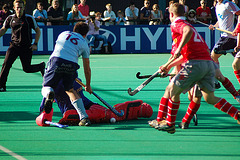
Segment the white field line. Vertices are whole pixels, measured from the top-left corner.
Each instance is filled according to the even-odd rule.
[[[27,159],[19,155],[4,147],[0,145],[0,150],[1,150],[6,153],[15,158],[19,160],[27,160]]]

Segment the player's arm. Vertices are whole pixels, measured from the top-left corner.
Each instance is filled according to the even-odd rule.
[[[3,26],[0,30],[0,37],[2,37],[6,32],[7,30],[8,29]]]
[[[89,58],[82,58],[83,62],[84,71],[86,82],[86,86],[85,90],[90,93],[92,93],[92,90],[90,85],[91,79],[91,71]]]
[[[180,53],[182,49],[185,45],[191,38],[193,33],[193,31],[191,27],[187,25],[186,24],[183,28],[182,38],[180,43],[179,44],[179,45],[174,54],[174,58],[177,58],[182,54]]]
[[[35,36],[35,40],[33,44],[30,48],[34,51],[35,50],[37,50],[37,45],[40,38],[41,32],[39,27],[38,27],[34,29],[36,33]]]

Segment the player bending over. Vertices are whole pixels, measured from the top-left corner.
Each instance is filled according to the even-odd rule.
[[[91,101],[83,95],[82,86],[77,82],[82,80],[77,78],[74,82],[74,89],[79,95],[82,99],[86,112],[91,123],[109,123],[111,118],[115,118],[117,122],[118,121],[136,119],[138,119],[138,117],[150,118],[152,115],[153,111],[150,105],[146,104],[142,100],[128,101],[124,103],[119,103],[114,106],[117,111],[119,111],[123,110],[125,114],[121,117],[116,116],[113,112],[106,108],[98,104]],[[62,114],[63,114],[63,118],[58,122],[61,124],[72,125],[76,125],[80,122],[79,117],[77,112],[71,103],[71,102],[67,94],[65,93],[64,88],[62,83],[61,81],[55,89],[54,88],[55,95],[55,99]],[[44,123],[44,121],[52,121],[53,112],[53,108],[50,113],[46,113],[44,110],[44,103],[46,98],[43,98],[40,108],[40,113],[41,113],[36,119],[36,123],[40,126],[48,126],[50,125]]]
[[[85,39],[87,33],[89,29],[87,24],[83,22],[78,22],[74,27],[73,32],[67,31],[61,32],[57,39],[56,44],[54,50],[49,59],[48,66],[43,78],[43,83],[42,94],[46,99],[44,103],[44,110],[48,115],[52,110],[52,103],[54,99],[54,90],[57,86],[61,80],[65,91],[69,97],[74,107],[77,111],[79,115],[79,126],[86,126],[90,125],[90,121],[86,112],[84,106],[82,99],[76,92],[73,88],[73,84],[76,77],[77,79],[77,70],[80,68],[78,64],[78,59],[81,55],[83,61],[83,65],[86,82],[86,86],[85,90],[92,94],[92,90],[90,85],[91,79],[91,74],[90,63],[89,59],[90,53],[88,45]]]

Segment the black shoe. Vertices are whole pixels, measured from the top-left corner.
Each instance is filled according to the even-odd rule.
[[[6,87],[0,87],[0,92],[6,92]]]
[[[188,129],[189,125],[189,123],[183,122],[181,122],[178,126],[180,127],[178,128],[184,129]]]
[[[221,86],[219,82],[215,82],[215,89],[217,89],[221,88]]]
[[[41,62],[40,64],[42,65],[42,69],[40,71],[43,78],[45,71],[45,66],[46,66],[45,62]]]
[[[45,101],[44,106],[44,110],[47,114],[51,112],[52,108],[52,104],[54,99],[54,95],[55,96],[53,91],[51,91],[48,95]]]

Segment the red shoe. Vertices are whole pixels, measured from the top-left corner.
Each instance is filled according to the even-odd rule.
[[[47,114],[44,110],[36,119],[36,124],[40,126],[50,126],[50,124],[45,124],[45,121],[52,121],[53,111],[53,107],[51,111],[51,112]]]

